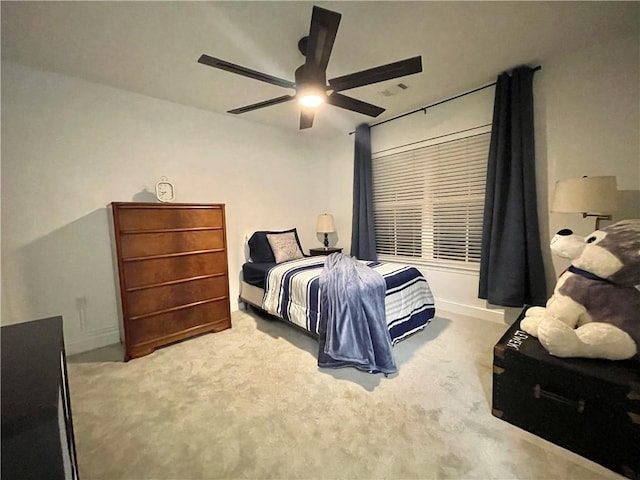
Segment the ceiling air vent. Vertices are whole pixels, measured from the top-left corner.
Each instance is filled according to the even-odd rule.
[[[396,95],[404,90],[405,90],[409,88],[406,84],[400,83],[398,84],[390,87],[382,91],[378,92],[381,95],[387,97]]]

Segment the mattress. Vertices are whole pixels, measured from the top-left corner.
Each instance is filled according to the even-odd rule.
[[[273,267],[276,266],[276,262],[264,263],[259,263],[249,262],[242,265],[243,280],[250,285],[263,289],[264,289],[268,271]]]

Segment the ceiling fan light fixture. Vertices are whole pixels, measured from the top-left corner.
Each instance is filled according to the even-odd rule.
[[[300,104],[305,107],[317,107],[326,101],[326,96],[325,92],[317,88],[310,87],[302,90],[298,93],[297,97]]]

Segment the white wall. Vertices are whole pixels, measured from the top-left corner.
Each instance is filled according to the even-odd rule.
[[[551,237],[561,228],[570,228],[577,234],[585,236],[595,229],[594,217],[583,219],[580,214],[565,214],[550,212],[556,181],[584,176],[613,175],[617,177],[619,206],[611,222],[602,222],[603,226],[628,218],[640,218],[640,31],[633,36],[614,39],[606,43],[587,46],[583,49],[547,59],[534,82],[538,203],[544,258],[549,290],[554,287],[556,278],[571,262],[551,255],[547,247]]]
[[[629,218],[640,218],[640,34],[607,43],[592,46],[573,54],[550,59],[541,73],[536,92],[539,114],[545,121],[540,123],[538,134],[538,155],[546,159],[548,167],[548,205],[552,200],[555,181],[582,176],[616,175],[619,193],[619,210],[613,214],[613,221]],[[583,219],[580,215],[551,213],[549,219],[551,234],[567,226],[580,235],[586,235],[594,229],[595,220],[591,218]]]
[[[566,226],[585,236],[593,229],[594,219],[583,220],[580,215],[558,214],[548,212],[556,180],[585,175],[617,175],[621,206],[613,219],[640,218],[640,39],[638,34],[629,38],[620,38],[604,44],[593,45],[572,53],[541,60],[542,70],[535,74],[534,85],[537,194],[543,252],[550,294],[555,282],[556,272],[561,266],[554,267],[547,243],[554,232]],[[372,129],[373,152],[392,142],[399,144],[410,142],[423,129],[425,138],[480,124],[486,116],[491,88],[445,104],[446,108],[429,109],[427,115],[418,113]],[[424,267],[436,298],[437,307],[503,322],[501,311],[495,310],[477,298],[478,275],[473,272],[450,272]],[[346,145],[335,144],[331,162],[331,171],[334,202],[331,209],[340,221],[344,246],[350,245],[351,223],[351,181],[353,173],[353,141]],[[505,322],[512,322],[518,309],[505,309]],[[505,71],[517,65],[505,65]],[[469,85],[470,90],[481,85]]]
[[[176,186],[178,202],[226,203],[231,299],[232,310],[237,309],[238,279],[244,257],[244,236],[254,230],[297,227],[305,249],[316,245],[315,218],[322,208],[318,178],[323,166],[318,147],[301,135],[187,107],[56,74],[8,63],[2,64],[2,323],[12,323],[63,314],[67,347],[70,353],[118,342],[118,308],[110,239],[111,218],[107,206],[113,201],[155,201],[151,194],[160,176],[167,176]]]

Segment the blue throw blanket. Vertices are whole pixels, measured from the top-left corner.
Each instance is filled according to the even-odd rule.
[[[391,339],[386,322],[385,305],[386,284],[382,275],[353,258],[336,253],[328,256],[320,278],[320,312],[318,366],[333,368],[351,366],[374,373],[380,372],[385,374],[396,373],[397,369],[393,356]]]

